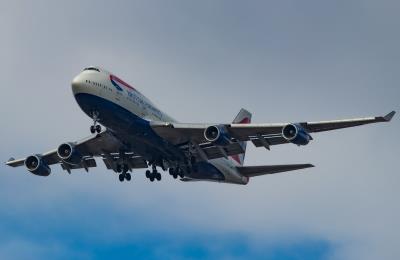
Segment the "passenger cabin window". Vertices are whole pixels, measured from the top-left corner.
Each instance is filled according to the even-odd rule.
[[[84,71],[91,70],[99,72],[101,71],[97,68],[93,67],[88,67],[83,70]]]

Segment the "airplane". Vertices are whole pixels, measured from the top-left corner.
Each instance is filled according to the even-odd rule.
[[[290,143],[300,146],[308,145],[313,138],[310,133],[326,131],[380,122],[389,122],[396,112],[393,111],[384,116],[340,120],[313,122],[279,123],[251,123],[252,114],[243,108],[231,123],[210,124],[206,123],[180,123],[159,109],[135,88],[113,74],[99,67],[91,66],[84,69],[71,81],[72,91],[79,106],[94,122],[90,127],[91,135],[79,141],[62,143],[59,147],[43,154],[36,154],[20,159],[11,158],[6,164],[13,167],[25,166],[30,173],[40,176],[49,176],[51,172],[51,165],[60,164],[62,169],[69,173],[76,169],[89,169],[97,166],[95,158],[101,158],[108,169],[118,174],[119,181],[131,180],[131,172],[135,169],[147,169],[144,174],[151,182],[162,179],[157,167],[169,172],[171,176],[187,182],[196,181],[210,181],[246,185],[252,177],[314,167],[312,164],[301,164],[244,166],[244,161],[247,142],[251,141],[256,147],[263,147],[270,151],[270,146]]]

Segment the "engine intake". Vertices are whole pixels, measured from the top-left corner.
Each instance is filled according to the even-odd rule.
[[[50,175],[51,171],[50,167],[43,161],[40,155],[32,155],[26,158],[24,163],[27,169],[32,173],[39,176],[46,176]]]
[[[221,146],[225,146],[231,143],[231,139],[224,125],[216,125],[214,126],[210,126],[206,128],[204,132],[204,136],[207,141],[211,142],[216,145]]]
[[[296,124],[287,124],[282,130],[282,134],[285,139],[297,145],[307,145],[312,138],[307,132],[307,131],[300,126]]]
[[[70,143],[64,143],[60,145],[57,150],[57,154],[62,161],[66,163],[74,165],[79,164],[80,164],[82,160],[82,156],[77,149],[76,149],[74,144]]]

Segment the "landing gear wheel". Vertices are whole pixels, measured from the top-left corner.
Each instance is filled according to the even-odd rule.
[[[124,177],[126,177],[122,174],[119,174],[119,181],[122,182],[124,181]]]
[[[169,169],[169,173],[175,180],[178,176],[178,167],[177,169],[171,168]]]
[[[117,173],[121,173],[122,172],[122,168],[121,165],[118,164],[116,169]]]
[[[99,112],[95,110],[92,110],[91,112],[91,116],[93,120],[93,124],[90,128],[90,131],[93,135],[97,130],[97,133],[100,133],[101,131],[101,126],[99,125],[97,125],[97,123],[99,120]]]
[[[130,173],[126,173],[125,176],[126,180],[129,181],[131,180],[131,174]]]
[[[162,180],[161,179],[161,174],[157,172],[155,176],[155,177],[157,180],[158,181]]]
[[[177,171],[177,176],[181,177],[179,178],[184,178],[184,176],[183,172],[181,168],[178,168]]]
[[[154,177],[152,176],[149,178],[151,182],[154,182]]]
[[[151,172],[148,170],[146,170],[146,178],[150,178],[150,176]]]

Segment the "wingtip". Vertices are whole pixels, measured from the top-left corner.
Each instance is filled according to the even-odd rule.
[[[9,165],[11,162],[15,160],[15,158],[11,157],[8,161],[4,162],[4,164]]]
[[[397,112],[395,111],[391,111],[391,112],[384,116],[383,119],[387,122],[391,121],[391,120],[395,114]]]

